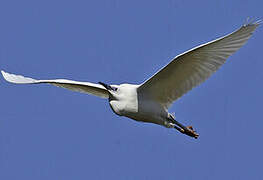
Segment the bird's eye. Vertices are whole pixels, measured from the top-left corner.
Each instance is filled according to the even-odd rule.
[[[115,87],[112,87],[113,92],[114,91],[117,91],[119,89]]]

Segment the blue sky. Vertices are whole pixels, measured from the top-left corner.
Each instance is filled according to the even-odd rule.
[[[29,180],[112,179],[149,179],[153,180],[166,179],[191,179],[214,180],[229,179],[233,180],[262,179],[262,153],[263,149],[262,136],[262,90],[263,70],[262,48],[263,36],[262,27],[259,27],[246,45],[228,59],[227,63],[207,81],[184,96],[170,107],[170,112],[176,112],[177,119],[187,125],[193,125],[200,135],[198,140],[187,137],[172,129],[168,129],[152,124],[139,123],[124,117],[117,117],[109,108],[107,100],[46,85],[12,85],[0,78],[0,96],[1,102],[0,115],[0,179],[7,180],[25,179]],[[131,1],[119,0],[68,1],[50,0],[43,1],[33,0],[1,0],[0,5],[0,69],[41,79],[65,78],[69,79],[94,82],[101,81],[116,84],[125,83],[141,83],[177,55],[195,46],[231,32],[246,22],[247,17],[262,19],[262,0],[241,1],[236,0],[200,1],[189,1],[177,0],[157,1],[135,0]]]

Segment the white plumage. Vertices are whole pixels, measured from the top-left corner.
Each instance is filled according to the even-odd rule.
[[[9,82],[19,84],[34,84],[47,83],[51,84],[55,86],[65,88],[74,91],[85,93],[93,95],[104,98],[109,98],[107,90],[101,85],[93,83],[87,82],[82,82],[70,80],[63,79],[45,80],[37,80],[32,78],[26,77],[20,75],[16,75],[1,71],[4,78]]]
[[[102,83],[97,84],[88,82],[81,82],[63,79],[47,80],[37,80],[19,75],[16,75],[1,71],[4,78],[11,83],[24,84],[31,84],[48,83],[56,86],[105,98],[109,98],[109,103],[113,111],[118,115],[128,117],[138,121],[154,123],[170,128],[172,127],[187,135],[197,138],[198,134],[190,127],[186,127],[175,120],[174,116],[167,112],[170,105],[184,94],[207,79],[223,64],[224,64],[227,58],[245,44],[259,24],[259,20],[257,22],[244,25],[239,29],[232,33],[223,37],[194,48],[177,56],[168,64],[146,81],[140,85],[125,84],[117,85],[109,85]]]

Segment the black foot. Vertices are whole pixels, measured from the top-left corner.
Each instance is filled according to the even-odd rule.
[[[195,132],[197,131],[194,131],[192,126],[188,126],[185,128],[183,128],[183,132],[182,133],[187,135],[191,137],[194,137],[196,140],[199,136],[200,135]]]
[[[185,126],[180,123],[177,121],[176,121],[174,116],[170,114],[169,116],[169,120],[171,120],[174,124],[175,126],[173,127],[182,133],[187,135],[191,137],[194,137],[196,140],[199,136],[199,134],[197,134],[195,130],[194,131],[192,126]]]

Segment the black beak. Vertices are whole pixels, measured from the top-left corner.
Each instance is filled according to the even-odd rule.
[[[108,90],[113,90],[111,86],[106,84],[102,82],[97,82],[106,88]]]

